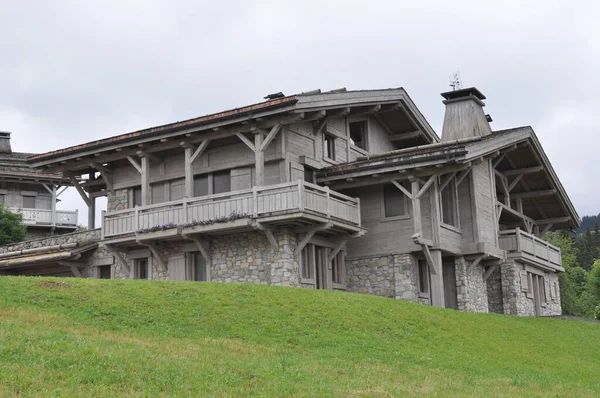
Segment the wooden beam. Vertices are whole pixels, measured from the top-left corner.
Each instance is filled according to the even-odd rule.
[[[395,134],[391,135],[388,137],[391,142],[395,142],[418,138],[424,134],[419,130],[415,131],[405,133]]]
[[[444,177],[444,179],[440,185],[439,186],[439,190],[440,192],[444,190],[444,189],[456,175],[456,172],[452,173],[450,173]]]
[[[483,278],[484,282],[488,280],[488,279],[493,273],[496,269],[497,269],[498,265],[493,265],[487,269],[483,276]]]
[[[313,129],[313,135],[315,136],[321,133],[321,132],[327,123],[328,119],[327,117],[324,117],[316,123]]]
[[[255,152],[255,184],[258,186],[263,186],[265,178],[264,173],[264,151],[257,150],[262,147],[263,137],[262,133],[255,133],[254,138],[254,147],[257,148]]]
[[[541,235],[543,235],[550,231],[550,230],[554,225],[553,223],[549,223],[545,225],[541,232]]]
[[[141,157],[141,189],[142,201],[141,205],[144,206],[151,204],[151,193],[149,180],[150,178],[150,162],[148,157]]]
[[[128,161],[130,162],[139,173],[142,173],[142,171],[140,163],[139,163],[130,156],[127,156]]]
[[[441,269],[437,266],[437,262],[434,260],[432,256],[428,245],[421,245],[424,254],[427,262],[432,273],[436,275],[441,275]]]
[[[392,180],[391,183],[397,187],[404,195],[408,197],[408,199],[412,200],[413,198],[412,194],[406,189],[398,182],[396,180]]]
[[[42,184],[42,185],[51,195],[53,194],[53,190],[49,188],[47,184]]]
[[[512,180],[508,186],[508,190],[509,192],[513,190],[517,183],[519,183],[524,176],[524,174],[519,174]]]
[[[274,252],[277,252],[279,248],[279,245],[275,237],[271,228],[259,222],[255,222],[255,228],[265,233],[265,235],[271,246]]]
[[[425,184],[419,191],[416,195],[417,200],[418,199],[422,198],[421,197],[424,193],[433,183],[438,176],[438,174],[435,174],[431,176],[430,177]]]
[[[339,253],[346,243],[346,240],[343,240],[339,241],[328,256],[327,261],[329,265],[337,255]]]
[[[207,139],[201,142],[201,143],[195,150],[191,156],[189,160],[189,165],[193,164],[198,157],[202,155],[202,154],[206,149],[211,140]]]
[[[281,129],[281,124],[275,124],[277,125],[273,126],[271,130],[264,140],[259,150],[264,151],[275,137],[277,134]]]
[[[142,150],[139,150],[136,152],[139,157],[142,158],[146,157],[153,161],[157,162],[158,163],[162,162],[162,159],[157,156],[153,154]]]
[[[547,189],[549,190],[532,191],[516,193],[515,193],[511,195],[515,198],[529,198],[545,196],[551,196],[556,194],[556,189]]]
[[[381,111],[381,104],[376,104],[378,105],[374,105],[365,110],[360,112],[354,113],[351,115],[367,115],[379,112],[380,109]]]
[[[539,172],[544,170],[544,166],[533,166],[535,167],[519,168],[520,169],[505,170],[500,172],[506,176],[512,176],[522,174],[526,174]]]
[[[113,182],[112,175],[113,177],[112,171],[101,165],[97,163],[91,161],[90,166],[98,170],[100,174],[106,185],[106,188],[112,193],[114,193]]]
[[[468,168],[460,173],[457,177],[456,180],[456,184],[457,186],[461,184],[462,182],[467,176],[470,173],[471,169],[472,168]]]
[[[565,223],[571,221],[571,217],[565,216],[567,217],[562,217],[552,218],[537,220],[536,222],[538,225],[555,224]]]
[[[149,248],[152,253],[154,259],[155,258],[156,259],[161,270],[162,271],[164,272],[168,270],[167,262],[160,250],[158,248],[155,242],[151,241],[144,241],[136,240],[138,244],[144,245],[145,246]]]
[[[494,169],[498,166],[499,163],[503,160],[506,155],[505,153],[501,153],[496,159],[495,158],[492,164]]]
[[[71,176],[69,178],[72,184],[73,184],[77,191],[88,207],[88,208],[91,207],[91,200],[87,195],[79,183],[80,182],[77,182],[75,178]]]
[[[117,248],[112,245],[104,244],[103,246],[105,247],[107,251],[108,251],[115,256],[114,257],[121,267],[125,270],[128,275],[130,272],[129,264],[128,263],[123,256],[123,252],[119,251]]]
[[[414,230],[415,234],[419,234],[419,237],[422,232],[422,224],[421,213],[420,198],[418,194],[419,192],[419,181],[413,180],[411,183],[412,199],[412,203]]]
[[[470,273],[477,265],[478,266],[485,256],[486,255],[481,255],[474,259],[474,261],[468,266],[467,271],[467,273]]]
[[[242,134],[244,133],[236,133],[236,136],[245,144],[254,152],[256,152],[256,148],[254,144],[246,137]]]
[[[204,260],[209,270],[212,265],[212,260],[210,247],[210,243],[204,239],[199,236],[195,235],[183,235],[183,237],[192,241],[195,243]]]
[[[316,232],[325,230],[329,229],[334,225],[331,223],[324,223],[326,224],[321,224],[314,227],[306,233],[304,237],[296,247],[296,248],[293,255],[298,256],[314,235]]]

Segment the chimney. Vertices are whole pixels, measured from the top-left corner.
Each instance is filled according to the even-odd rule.
[[[0,153],[12,153],[10,141],[11,132],[4,132],[0,131]]]
[[[444,142],[467,138],[485,136],[492,133],[489,123],[490,118],[484,113],[483,108],[485,105],[483,101],[486,97],[477,89],[472,87],[469,88],[446,92],[441,94],[445,99],[443,102],[446,106],[445,114],[442,131],[441,141]]]

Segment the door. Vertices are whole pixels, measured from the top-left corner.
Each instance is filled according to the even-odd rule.
[[[332,289],[331,271],[330,267],[327,261],[327,257],[330,249],[323,247],[315,246],[315,250],[316,282],[316,289]]]
[[[454,259],[443,259],[442,264],[442,271],[444,292],[445,306],[447,308],[458,309],[457,296],[457,290],[455,268]]]

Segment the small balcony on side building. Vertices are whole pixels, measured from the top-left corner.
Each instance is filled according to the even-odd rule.
[[[564,271],[562,264],[561,252],[560,248],[549,243],[544,240],[526,232],[518,228],[509,230],[503,230],[499,232],[499,244],[500,248],[506,251],[507,259],[514,260],[524,263],[537,266],[552,271]]]
[[[27,226],[44,227],[76,228],[78,225],[78,211],[55,210],[54,216],[51,209],[27,208],[23,208],[9,207],[10,211],[17,213],[21,213],[22,215],[23,224]]]

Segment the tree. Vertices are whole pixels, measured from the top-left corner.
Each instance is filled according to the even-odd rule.
[[[0,245],[3,245],[24,240],[26,233],[26,228],[22,221],[22,213],[14,213],[8,209],[1,205],[0,206]]]
[[[592,269],[589,273],[588,280],[588,287],[590,292],[594,297],[597,303],[600,303],[600,260],[596,260]]]

